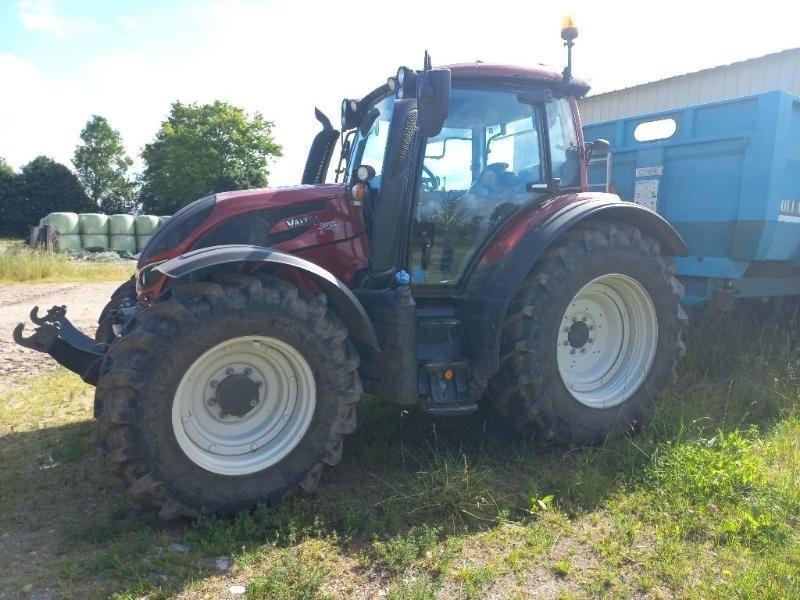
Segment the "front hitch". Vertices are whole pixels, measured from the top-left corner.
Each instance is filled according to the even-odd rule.
[[[13,332],[13,338],[16,343],[24,347],[48,354],[64,367],[80,375],[84,381],[93,385],[97,382],[101,363],[107,350],[107,344],[96,342],[81,332],[66,318],[66,306],[53,306],[42,318],[38,314],[38,306],[34,306],[30,314],[30,320],[38,326],[30,337],[23,337],[24,323],[17,324]]]

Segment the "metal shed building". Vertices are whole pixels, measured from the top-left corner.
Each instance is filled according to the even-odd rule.
[[[586,97],[579,102],[583,122],[589,124],[732,98],[774,90],[784,90],[800,96],[800,47],[743,61],[668,78],[627,88]]]

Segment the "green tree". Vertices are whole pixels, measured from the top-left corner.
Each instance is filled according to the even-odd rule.
[[[132,212],[135,207],[134,186],[128,179],[127,173],[133,161],[126,155],[119,132],[111,127],[104,117],[94,114],[86,124],[80,135],[83,143],[76,147],[72,161],[78,177],[86,192],[100,210],[108,214]]]
[[[257,113],[251,117],[242,109],[225,102],[217,101],[204,105],[173,103],[169,117],[162,124],[153,142],[146,145],[142,153],[146,165],[141,178],[141,203],[146,213],[168,214],[205,195],[217,192],[266,186],[268,173],[267,166],[269,158],[281,156],[281,148],[272,137],[272,124]]]
[[[17,191],[8,205],[3,220],[3,225],[7,234],[24,237],[29,233],[28,226],[37,224],[41,218],[51,212],[63,211],[70,212],[85,212],[95,210],[95,205],[86,194],[76,176],[67,167],[44,156],[39,156],[23,167],[21,173],[16,177]]]
[[[19,186],[19,177],[5,160],[4,158],[0,157],[0,235],[15,235],[16,233],[11,226],[9,220],[14,208],[17,203],[17,199],[20,193]]]
[[[8,164],[4,157],[0,157],[0,174],[7,175],[14,175],[14,171],[12,167]]]

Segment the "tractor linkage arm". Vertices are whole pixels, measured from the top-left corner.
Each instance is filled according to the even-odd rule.
[[[18,323],[13,332],[13,338],[16,343],[24,347],[48,354],[60,364],[79,375],[88,383],[95,384],[98,378],[100,365],[107,350],[107,344],[96,342],[81,332],[66,318],[66,306],[53,306],[42,318],[38,314],[38,306],[34,306],[30,314],[30,320],[38,326],[30,337],[23,337],[24,323]]]

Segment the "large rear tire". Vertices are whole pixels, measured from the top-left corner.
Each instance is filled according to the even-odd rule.
[[[613,430],[634,431],[642,426],[659,394],[675,379],[674,368],[684,349],[680,333],[688,320],[681,306],[683,287],[673,276],[671,262],[661,254],[658,242],[631,226],[599,223],[579,226],[563,236],[535,265],[511,305],[502,333],[500,369],[489,385],[489,398],[514,427],[520,429],[533,425],[550,439],[567,446],[598,444]]]
[[[361,393],[358,356],[344,325],[319,299],[279,279],[220,273],[209,282],[178,285],[130,320],[124,335],[112,344],[95,392],[101,407],[101,434],[109,450],[109,457],[136,500],[158,506],[162,518],[208,514],[232,514],[266,500],[273,505],[298,487],[310,492],[316,489],[324,464],[335,465],[340,461],[344,436],[354,431],[356,422],[355,404]]]

